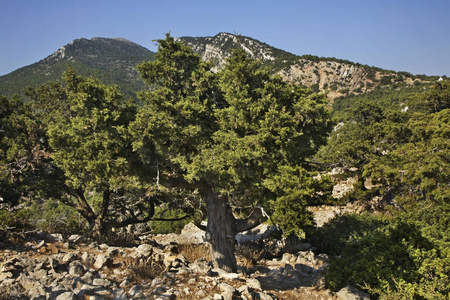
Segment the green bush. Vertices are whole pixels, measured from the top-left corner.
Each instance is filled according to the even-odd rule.
[[[327,270],[327,285],[331,290],[336,291],[347,285],[351,285],[367,291],[376,298],[387,299],[447,299],[450,295],[450,236],[448,226],[450,219],[450,205],[446,204],[435,205],[428,203],[419,203],[415,207],[411,207],[393,217],[365,215],[344,215],[332,221],[321,228],[307,229],[307,237],[312,244],[317,245],[319,252],[324,252],[331,255],[330,264]]]
[[[86,226],[84,218],[81,218],[77,211],[73,208],[55,200],[47,200],[40,203],[34,202],[29,209],[29,219],[34,228],[41,230],[48,233],[59,233],[68,234],[79,233],[86,229],[85,226]]]
[[[173,221],[158,220],[150,221],[149,225],[153,233],[157,234],[180,233],[184,226],[190,222],[193,218],[185,218],[185,219]],[[155,212],[154,219],[176,219],[183,218],[186,214],[185,210],[175,208],[171,209],[165,206],[163,207],[158,207]]]
[[[30,211],[26,209],[21,209],[13,211],[10,211],[3,209],[0,212],[0,229],[6,229],[23,230],[27,230],[31,228],[31,225],[29,221]]]

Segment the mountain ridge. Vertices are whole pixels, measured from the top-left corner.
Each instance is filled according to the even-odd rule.
[[[63,46],[53,53],[33,64],[18,69],[6,75],[0,76],[0,94],[10,96],[15,93],[20,93],[19,87],[31,86],[36,87],[50,81],[61,81],[62,73],[70,66],[76,70],[81,76],[95,77],[107,84],[115,84],[120,86],[125,95],[129,96],[133,96],[138,89],[143,89],[147,86],[140,80],[136,65],[144,61],[152,60],[155,53],[138,44],[123,38],[111,38],[95,37],[90,39],[82,38],[76,39]]]
[[[317,92],[326,92],[330,99],[347,95],[364,93],[382,87],[407,85],[405,86],[417,85],[431,79],[425,75],[415,76],[406,72],[396,72],[368,66],[341,59],[320,57],[312,55],[297,55],[274,47],[250,37],[223,32],[214,36],[202,37],[180,37],[175,39],[183,41],[206,60],[212,61],[214,65],[213,71],[220,70],[231,53],[229,49],[242,48],[252,57],[261,61],[264,67],[268,67],[275,73],[288,80]],[[8,74],[0,76],[0,94],[8,96],[19,92],[27,86],[36,87],[49,81],[60,81],[62,74],[69,64],[81,75],[99,78],[103,83],[119,85],[125,95],[134,97],[137,91],[148,88],[140,78],[136,66],[143,61],[153,60],[155,53],[138,44],[123,38],[113,38],[95,37],[90,39],[82,38],[73,40],[45,58],[33,64],[18,69]]]

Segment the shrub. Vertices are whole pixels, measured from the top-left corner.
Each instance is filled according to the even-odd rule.
[[[448,299],[450,292],[450,246],[450,237],[448,227],[449,206],[445,204],[428,206],[426,210],[419,207],[411,208],[406,212],[397,213],[396,217],[374,216],[367,214],[359,216],[353,215],[344,215],[332,221],[321,228],[307,229],[307,235],[311,243],[317,245],[320,252],[324,252],[331,255],[330,264],[327,270],[327,285],[331,290],[336,291],[347,285],[351,285],[366,290],[374,296],[384,299]]]
[[[13,211],[6,210],[5,208],[0,211],[0,228],[3,229],[26,230],[32,229],[32,227],[29,221],[30,213],[29,209],[21,209]]]

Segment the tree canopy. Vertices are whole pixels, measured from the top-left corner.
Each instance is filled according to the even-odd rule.
[[[223,70],[216,74],[211,71],[211,65],[205,62],[187,46],[167,35],[166,39],[158,41],[159,47],[155,62],[142,63],[138,68],[143,78],[153,88],[139,94],[143,105],[131,126],[135,140],[133,145],[136,152],[151,154],[148,159],[156,162],[164,178],[161,182],[170,187],[197,188],[203,193],[208,219],[207,230],[211,236],[213,249],[218,266],[232,269],[236,268],[233,254],[234,234],[256,224],[253,218],[239,220],[232,215],[230,205],[267,205],[272,199],[274,211],[285,205],[276,202],[279,186],[275,187],[274,182],[285,184],[283,174],[289,172],[289,177],[301,175],[295,169],[301,170],[307,158],[312,156],[326,141],[327,134],[331,130],[330,111],[325,97],[300,88],[270,74],[269,70],[261,68],[261,63],[247,57],[243,50],[234,50]],[[305,212],[304,204],[299,207],[290,207]],[[297,232],[301,227],[301,221],[297,226]],[[303,220],[297,216],[296,221]]]

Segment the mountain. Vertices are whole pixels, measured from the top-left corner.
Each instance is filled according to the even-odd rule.
[[[330,99],[351,94],[360,94],[374,90],[379,87],[396,86],[407,86],[416,85],[431,80],[427,75],[415,76],[406,72],[396,72],[368,66],[346,60],[308,55],[299,56],[273,47],[252,38],[222,32],[212,37],[180,37],[180,39],[190,46],[206,60],[214,62],[216,71],[222,67],[226,59],[231,53],[230,49],[242,47],[251,57],[261,60],[265,66],[272,68],[273,72],[277,73],[287,80],[295,82],[303,86],[311,88],[316,91],[327,91]]]
[[[6,75],[0,77],[0,94],[10,96],[16,93],[21,93],[24,88],[28,86],[36,87],[50,81],[60,81],[63,72],[70,66],[74,68],[80,76],[91,76],[99,79],[106,84],[115,84],[119,85],[125,95],[134,96],[135,91],[143,89],[146,86],[140,78],[137,70],[135,66],[143,61],[153,60],[155,53],[137,44],[122,38],[96,38],[88,39],[83,38],[77,39],[62,47],[54,53],[42,60],[31,65],[21,68]]]
[[[271,46],[252,38],[223,32],[211,37],[180,37],[179,40],[183,41],[190,46],[205,59],[213,62],[215,71],[219,70],[231,53],[230,49],[241,47],[252,57],[261,60],[264,65],[270,68],[284,78],[315,91],[327,91],[329,99],[334,99],[341,96],[356,95],[372,91],[380,87],[399,87],[419,85],[430,80],[426,75],[415,76],[405,72],[395,72],[340,59],[319,57],[311,55],[299,56]],[[73,41],[46,58],[34,64],[19,69],[9,74],[0,77],[0,94],[10,96],[15,93],[20,93],[25,87],[30,85],[36,87],[48,81],[58,81],[68,65],[72,66],[80,75],[96,77],[106,84],[118,84],[125,95],[135,97],[135,92],[146,88],[136,69],[136,65],[143,61],[153,60],[155,53],[137,44],[121,38],[98,38],[86,39],[82,38]]]

